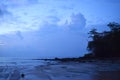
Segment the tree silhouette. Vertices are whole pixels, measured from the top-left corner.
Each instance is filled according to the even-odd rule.
[[[88,42],[88,47],[86,48],[90,51],[91,51],[92,54],[96,57],[120,57],[120,24],[113,22],[111,23],[109,23],[108,26],[110,29],[110,31],[105,31],[101,33],[97,32],[97,30],[96,29],[92,29],[89,33],[91,39],[92,37],[92,40]]]

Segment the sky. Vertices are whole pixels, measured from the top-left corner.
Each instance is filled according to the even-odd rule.
[[[1,0],[0,3],[0,57],[36,57],[40,58],[59,57],[77,57],[82,56],[89,51],[86,50],[88,40],[89,42],[88,33],[92,28],[94,28],[98,29],[98,31],[108,30],[107,24],[114,21],[120,23],[120,9],[119,11],[120,4],[120,0],[98,0],[100,1],[92,0]]]

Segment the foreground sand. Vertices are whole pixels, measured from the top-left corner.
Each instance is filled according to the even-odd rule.
[[[7,63],[3,65],[0,65],[0,80],[120,80],[120,63],[116,63],[106,62],[107,63],[99,62],[89,62],[85,63],[69,62],[64,63],[60,62],[43,61],[33,61],[35,60],[27,62],[26,61],[16,62]],[[24,77],[21,76],[21,74],[24,74]]]

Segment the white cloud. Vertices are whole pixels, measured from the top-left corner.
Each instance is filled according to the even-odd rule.
[[[71,20],[70,25],[69,23],[70,28],[77,30],[81,30],[81,29],[85,28],[86,24],[86,20],[83,14],[79,13],[78,14],[74,14],[71,16]]]

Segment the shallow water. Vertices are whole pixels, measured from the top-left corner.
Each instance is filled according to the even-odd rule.
[[[120,62],[101,62],[99,61],[82,63],[72,62],[67,62],[65,63],[53,61],[33,60],[29,59],[13,58],[0,58],[0,80],[63,80],[61,79],[66,80],[120,80]],[[20,75],[24,74],[24,77]]]

